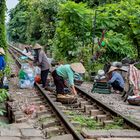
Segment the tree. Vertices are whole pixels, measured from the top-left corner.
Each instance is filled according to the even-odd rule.
[[[28,37],[26,34],[28,19],[29,21],[28,6],[28,1],[26,0],[21,0],[17,5],[15,8],[10,11],[10,20],[8,26],[8,33],[10,36],[11,41],[19,42],[24,43],[27,41]]]
[[[80,3],[78,4],[74,2],[68,1],[67,3],[63,4],[62,3],[58,15],[59,23],[58,21],[57,26],[54,39],[54,47],[55,55],[58,59],[62,59],[64,58],[68,61],[73,61],[74,59],[76,60],[83,59],[84,54],[83,54],[82,50],[84,49],[84,46],[91,44],[92,40],[92,20],[93,14],[92,10],[87,8],[86,5],[87,4]],[[90,50],[88,51],[92,51],[90,47],[86,47]]]
[[[5,15],[6,7],[5,0],[0,0],[0,47],[4,48],[5,50],[6,48],[6,37],[5,24]]]

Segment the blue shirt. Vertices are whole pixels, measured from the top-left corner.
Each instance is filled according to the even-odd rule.
[[[57,74],[62,77],[66,80],[68,79],[70,85],[74,85],[74,73],[71,68],[69,64],[65,64],[67,65],[62,65],[57,68],[56,69]]]
[[[6,64],[4,58],[4,56],[2,55],[0,55],[0,70],[4,70]]]
[[[123,88],[124,88],[124,82],[123,78],[120,73],[116,72],[112,72],[112,78],[107,82],[109,83],[113,83],[114,81],[118,81],[119,85]]]

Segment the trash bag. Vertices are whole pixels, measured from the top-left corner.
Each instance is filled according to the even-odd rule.
[[[25,88],[33,88],[34,84],[34,81],[26,80],[22,80],[22,78],[19,82],[19,84],[20,88],[24,89]]]
[[[33,88],[35,80],[35,77],[33,69],[31,68],[29,64],[22,64],[21,70],[19,72],[19,84],[20,88]]]
[[[20,59],[23,60],[27,60],[29,58],[26,56],[21,56]]]
[[[40,75],[41,73],[41,69],[37,66],[35,67],[34,68],[34,74],[36,75]]]
[[[104,70],[98,70],[98,75],[100,76],[104,76],[105,74]]]
[[[37,83],[41,83],[41,79],[40,75],[36,75],[35,78],[35,82]]]
[[[27,75],[23,69],[22,68],[19,72],[19,79],[26,79]]]
[[[119,67],[118,68],[122,67],[122,62],[119,62],[115,61],[117,62],[112,62],[112,64],[111,65],[115,67]]]
[[[105,73],[105,71],[103,70],[98,70],[98,72],[94,79],[95,81],[95,82],[99,80],[105,79],[106,78]]]
[[[9,89],[9,84],[8,80],[6,76],[4,76],[3,81],[3,88],[5,89]]]
[[[128,96],[127,100],[129,104],[136,105],[140,105],[140,96]]]

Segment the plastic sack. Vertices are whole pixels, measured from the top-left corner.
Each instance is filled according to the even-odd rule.
[[[127,100],[129,104],[136,105],[140,105],[140,96],[134,96],[136,95],[132,96],[128,96]]]
[[[34,74],[33,69],[29,68],[27,69],[25,69],[24,72],[25,72],[27,77],[26,76],[27,80],[33,80],[34,78]]]
[[[22,78],[19,82],[20,89],[21,87],[22,89],[25,88],[33,88],[34,84],[34,81],[26,80],[22,80]]]
[[[105,74],[104,70],[98,70],[98,75],[100,76],[104,76]]]
[[[19,79],[26,79],[27,75],[22,68],[19,72]]]
[[[35,77],[33,69],[31,68],[29,64],[24,63],[24,65],[23,63],[20,71],[19,74],[19,84],[20,88],[33,88],[35,80]]]
[[[41,79],[40,75],[36,75],[35,78],[35,82],[37,83],[41,83]]]
[[[3,81],[3,86],[5,89],[9,89],[9,84],[8,80],[6,76],[4,76]]]
[[[29,58],[26,56],[21,56],[20,59],[23,60],[27,60]]]
[[[37,66],[35,67],[34,68],[34,74],[36,75],[40,75],[41,73],[41,69]]]
[[[119,67],[118,68],[122,67],[122,63],[120,62],[115,61],[117,62],[112,62],[112,64],[111,65],[115,67]]]

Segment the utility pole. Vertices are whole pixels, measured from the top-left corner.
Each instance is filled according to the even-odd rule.
[[[95,14],[93,24],[93,28],[94,26],[93,31],[93,38],[92,51],[92,56],[93,54],[94,44],[95,36],[96,24],[96,20],[97,10],[95,10]]]
[[[93,38],[92,51],[92,56],[93,54],[94,47],[95,41],[95,37],[96,25],[96,21],[97,11],[102,12],[104,11],[104,9],[102,10],[95,10],[95,14],[93,24]]]

